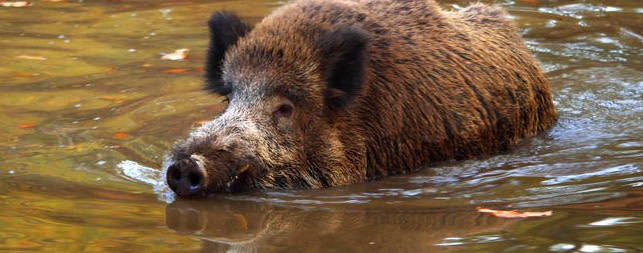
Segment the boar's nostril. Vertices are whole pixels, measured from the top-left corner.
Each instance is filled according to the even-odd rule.
[[[177,182],[180,181],[181,177],[181,174],[179,170],[178,169],[174,169],[170,168],[171,172],[168,172],[168,174],[171,174],[171,179]]]
[[[202,173],[200,173],[190,172],[189,177],[189,181],[191,186],[194,187],[198,187],[201,183],[203,179]]]
[[[204,189],[204,180],[205,176],[203,168],[191,159],[183,159],[169,167],[167,173],[167,182],[171,190],[173,190],[178,196],[185,197],[195,195],[201,193]]]

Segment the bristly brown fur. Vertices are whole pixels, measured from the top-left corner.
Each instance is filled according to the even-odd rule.
[[[296,108],[291,132],[264,131],[267,152],[256,151],[263,142],[247,144],[254,147],[243,152],[252,153],[264,170],[248,180],[249,188],[316,188],[361,182],[378,177],[412,171],[434,162],[450,159],[464,159],[484,156],[510,148],[519,140],[548,129],[557,118],[546,79],[502,9],[476,3],[462,10],[453,12],[444,11],[433,1],[362,0],[344,1],[311,0],[296,2],[280,8],[230,45],[219,69],[207,69],[221,72],[220,82],[229,85],[227,92],[237,92],[246,98],[278,94],[292,100]],[[221,135],[220,128],[201,129],[201,135]],[[206,148],[213,148],[212,144],[198,144]],[[268,154],[274,157],[259,157]]]

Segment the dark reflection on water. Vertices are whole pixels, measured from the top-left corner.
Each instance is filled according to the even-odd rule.
[[[277,206],[247,201],[212,201],[208,202],[198,201],[176,201],[166,207],[166,226],[180,234],[189,234],[201,239],[203,249],[209,252],[278,252],[284,251],[301,252],[418,252],[443,252],[455,250],[444,246],[448,243],[458,245],[452,242],[443,242],[444,238],[482,233],[489,235],[482,237],[477,237],[472,240],[501,240],[503,230],[516,220],[500,220],[476,213],[438,210],[400,210],[393,207],[373,209],[299,208]]]
[[[556,215],[548,218],[521,221],[513,219],[499,219],[459,208],[411,208],[405,204],[374,207],[285,206],[252,201],[237,201],[219,197],[204,201],[192,201],[180,200],[167,205],[165,210],[166,226],[180,235],[189,235],[199,239],[203,252],[438,252],[505,252],[640,252],[643,218],[641,214],[643,194],[640,190],[626,192],[627,198],[618,198],[608,202],[552,207]]]
[[[192,127],[219,114],[224,108],[220,98],[201,92],[203,56],[207,43],[205,22],[212,11],[225,9],[239,12],[247,20],[254,23],[285,2],[244,0],[236,1],[48,1],[24,8],[0,8],[0,140],[0,252],[40,251],[45,252],[157,252],[505,252],[643,252],[643,50],[643,3],[630,0],[596,1],[517,0],[497,2],[508,9],[530,49],[534,52],[548,76],[560,119],[550,131],[525,140],[509,152],[478,160],[446,162],[419,172],[356,185],[316,191],[271,191],[217,196],[201,201],[175,201],[162,181],[162,158],[179,136],[185,136]],[[553,217],[519,220],[503,220],[476,213],[475,206],[539,211],[554,210]],[[160,53],[188,47],[193,51],[186,62],[160,61]],[[469,1],[451,0],[440,2],[448,10],[466,6]],[[185,72],[166,73],[178,69]]]

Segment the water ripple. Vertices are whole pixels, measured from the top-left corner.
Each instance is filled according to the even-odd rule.
[[[575,181],[579,181],[593,177],[602,177],[607,176],[629,174],[633,174],[641,172],[641,169],[637,166],[633,164],[627,164],[620,166],[612,167],[604,169],[597,171],[579,174],[574,175],[562,176],[554,177],[554,178],[542,181],[541,184],[546,185],[552,185],[570,182]]]
[[[158,195],[158,199],[166,203],[170,203],[174,201],[174,196],[173,192],[169,189],[165,183],[165,173],[159,170],[148,167],[143,166],[134,161],[126,160],[120,162],[117,166],[120,172],[124,177],[133,181],[151,185],[153,188],[154,192]]]

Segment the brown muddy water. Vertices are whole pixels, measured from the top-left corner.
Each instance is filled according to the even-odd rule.
[[[383,179],[375,182],[318,191],[270,191],[236,195],[223,195],[200,201],[175,201],[162,180],[163,157],[172,145],[201,121],[211,119],[223,110],[221,98],[201,92],[203,59],[207,38],[205,22],[212,11],[225,9],[237,11],[253,23],[285,2],[273,1],[132,1],[49,0],[22,8],[0,7],[0,247],[0,252],[465,252],[642,252],[643,244],[643,2],[636,0],[585,1],[523,0],[498,2],[509,10],[526,41],[548,75],[560,119],[550,131],[526,140],[512,151],[477,161],[448,162],[417,173]],[[476,206],[537,211],[554,210],[550,218],[502,219],[475,212]],[[187,62],[160,61],[160,53],[181,48],[193,50]],[[440,2],[447,9],[462,8],[469,0]]]

